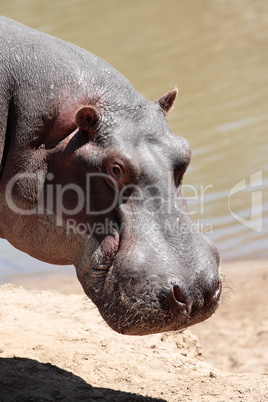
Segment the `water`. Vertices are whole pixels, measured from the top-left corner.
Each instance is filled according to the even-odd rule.
[[[185,189],[192,214],[200,229],[205,232],[216,242],[224,259],[268,257],[268,164],[267,160],[268,140],[268,2],[261,0],[197,0],[153,0],[129,2],[122,0],[101,0],[97,1],[79,0],[36,2],[32,0],[11,0],[7,2],[0,0],[0,13],[35,28],[67,40],[87,49],[108,61],[127,77],[142,94],[154,100],[177,84],[180,93],[175,109],[168,119],[174,132],[185,137],[190,141],[193,151],[192,162],[184,180]],[[6,275],[59,268],[41,263],[13,249],[4,241],[0,241],[1,275]]]

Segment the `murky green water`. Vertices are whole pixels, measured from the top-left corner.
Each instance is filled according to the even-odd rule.
[[[138,0],[134,2],[123,0],[63,0],[42,2],[33,0],[0,0],[0,13],[28,25],[84,47],[111,63],[129,79],[139,91],[149,98],[155,99],[177,84],[180,92],[175,109],[169,118],[170,124],[175,133],[187,137],[193,148],[192,162],[184,181],[186,193],[189,198],[190,208],[201,230],[209,234],[220,248],[223,258],[268,257],[268,251],[268,98],[268,2],[263,0],[160,0]],[[24,261],[23,272],[36,264],[11,250],[6,244],[2,243],[3,266],[6,255],[10,255],[9,263],[19,266],[18,261]]]

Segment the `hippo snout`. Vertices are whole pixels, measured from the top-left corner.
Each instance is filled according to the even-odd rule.
[[[156,225],[146,226],[144,216],[132,212],[131,219],[126,213],[122,213],[118,225],[124,223],[123,229],[117,232],[114,228],[109,237],[101,242],[99,253],[95,253],[96,261],[89,275],[78,269],[79,278],[86,293],[97,306],[104,320],[117,332],[130,335],[143,335],[167,331],[181,330],[209,318],[216,310],[219,305],[222,287],[219,270],[220,258],[217,248],[210,240],[195,230],[191,231],[190,219],[182,213],[179,218],[184,230],[181,239],[176,232],[169,230],[164,231],[159,220]],[[98,264],[103,261],[102,256],[106,257],[107,265]],[[127,206],[123,204],[120,208],[125,211]]]
[[[174,269],[174,264],[162,266],[161,273],[158,272],[156,257],[152,266],[145,265],[140,253],[136,260],[136,264],[131,266],[126,254],[117,256],[107,275],[101,298],[97,297],[94,301],[97,305],[101,314],[110,327],[120,333],[131,335],[143,335],[167,331],[181,330],[209,318],[216,310],[220,302],[222,286],[217,262],[213,258],[202,265],[191,267],[179,264]],[[178,271],[174,276],[174,270]]]

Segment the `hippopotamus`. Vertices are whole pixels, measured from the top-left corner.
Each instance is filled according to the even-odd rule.
[[[7,18],[0,17],[0,158],[0,236],[22,251],[42,261],[62,265],[71,264],[75,266],[78,279],[87,295],[96,305],[101,315],[111,328],[122,334],[141,335],[183,329],[206,319],[215,312],[221,300],[220,257],[217,247],[198,230],[188,210],[182,184],[184,174],[190,162],[191,150],[187,140],[174,134],[168,124],[167,115],[173,107],[177,92],[176,87],[154,101],[147,99],[134,89],[130,82],[108,63],[84,49],[28,27]]]

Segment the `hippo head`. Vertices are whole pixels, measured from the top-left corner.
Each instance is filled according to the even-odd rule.
[[[18,248],[41,260],[53,263],[75,265],[78,278],[85,292],[97,306],[104,320],[115,330],[125,334],[139,335],[186,328],[211,316],[218,306],[221,293],[219,270],[220,257],[217,248],[198,231],[189,214],[182,188],[183,176],[190,161],[191,151],[187,140],[173,134],[167,123],[166,115],[172,107],[178,91],[174,89],[153,103],[127,87],[123,94],[118,90],[114,97],[101,96],[81,101],[76,99],[73,105],[62,105],[55,116],[46,126],[46,132],[30,143],[27,149],[19,152],[11,140],[9,160],[17,162],[6,166],[3,172],[1,182],[5,190],[4,211],[1,216],[1,235]]]
[[[86,222],[84,216],[79,220],[69,222],[70,229],[78,235],[84,235],[83,250],[76,262],[77,275],[86,293],[97,306],[103,318],[115,330],[121,333],[133,335],[140,335],[184,328],[208,318],[217,308],[221,292],[221,282],[219,276],[220,257],[216,246],[198,231],[189,214],[183,192],[182,183],[183,176],[190,162],[191,152],[189,144],[186,139],[174,135],[167,124],[166,115],[172,107],[177,93],[175,89],[156,101],[147,103],[129,111],[126,119],[119,109],[111,127],[100,107],[90,105],[81,107],[77,112],[75,119],[79,130],[71,141],[81,141],[80,137],[86,137],[87,145],[79,148],[76,143],[67,145],[77,153],[76,160],[92,173],[88,177],[90,205]],[[90,155],[91,164],[90,170],[87,161]],[[85,222],[90,224],[86,231]],[[115,129],[117,136],[112,135]]]

